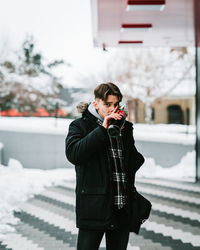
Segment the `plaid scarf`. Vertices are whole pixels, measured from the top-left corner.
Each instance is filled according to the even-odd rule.
[[[112,174],[113,186],[114,206],[115,206],[119,209],[123,208],[127,203],[127,199],[126,182],[127,184],[126,174],[124,168],[123,142],[121,132],[118,137],[110,137],[108,134],[110,142],[109,149],[109,155],[111,162]],[[97,120],[98,125],[102,125],[102,120],[98,119]]]
[[[114,205],[119,209],[123,208],[127,203],[127,202],[126,181],[127,183],[126,174],[124,168],[124,162],[123,149],[122,136],[121,133],[118,137],[114,138],[113,138],[109,136],[110,142],[109,154],[111,159],[113,174],[112,179],[113,177],[113,187],[114,201]]]

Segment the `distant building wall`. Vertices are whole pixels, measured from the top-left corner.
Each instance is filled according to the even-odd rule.
[[[173,98],[159,99],[155,100],[155,101],[152,106],[154,108],[155,112],[155,118],[153,122],[154,124],[163,123],[167,124],[169,123],[168,116],[168,107],[174,105],[178,105],[182,111],[183,115],[183,124],[187,124],[187,108],[189,111],[189,124],[195,124],[195,112],[194,108],[195,102],[194,97],[190,97],[192,98],[186,98],[178,99]]]
[[[182,120],[182,124],[187,124],[188,120],[190,125],[194,125],[195,123],[195,101],[194,97],[185,97],[181,98],[175,97],[168,97],[170,98],[157,99],[153,102],[152,107],[154,113],[152,122],[153,124],[157,124],[161,123],[166,124],[170,123],[169,118],[169,109],[167,109],[171,106],[178,106],[180,109],[182,113],[183,118]],[[129,106],[129,114],[130,112],[128,119],[133,122],[136,123],[145,123],[145,106],[143,102],[141,100],[137,99],[130,99],[132,100],[128,100]]]

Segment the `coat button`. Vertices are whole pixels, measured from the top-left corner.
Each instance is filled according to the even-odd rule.
[[[82,193],[86,192],[82,189],[81,192]]]
[[[109,226],[112,228],[114,228],[114,225],[112,224]]]

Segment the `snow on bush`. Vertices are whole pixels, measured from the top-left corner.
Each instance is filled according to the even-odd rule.
[[[187,179],[195,179],[195,151],[193,151],[187,153],[178,164],[170,168],[164,168],[160,166],[155,164],[155,160],[152,158],[146,158],[145,162],[142,166],[138,171],[137,173],[137,177],[154,178],[161,178],[174,179],[178,180],[178,179],[182,180]]]

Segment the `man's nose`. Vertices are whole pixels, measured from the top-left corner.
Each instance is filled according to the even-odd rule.
[[[115,108],[114,104],[113,106],[110,107],[110,112],[113,112]]]

